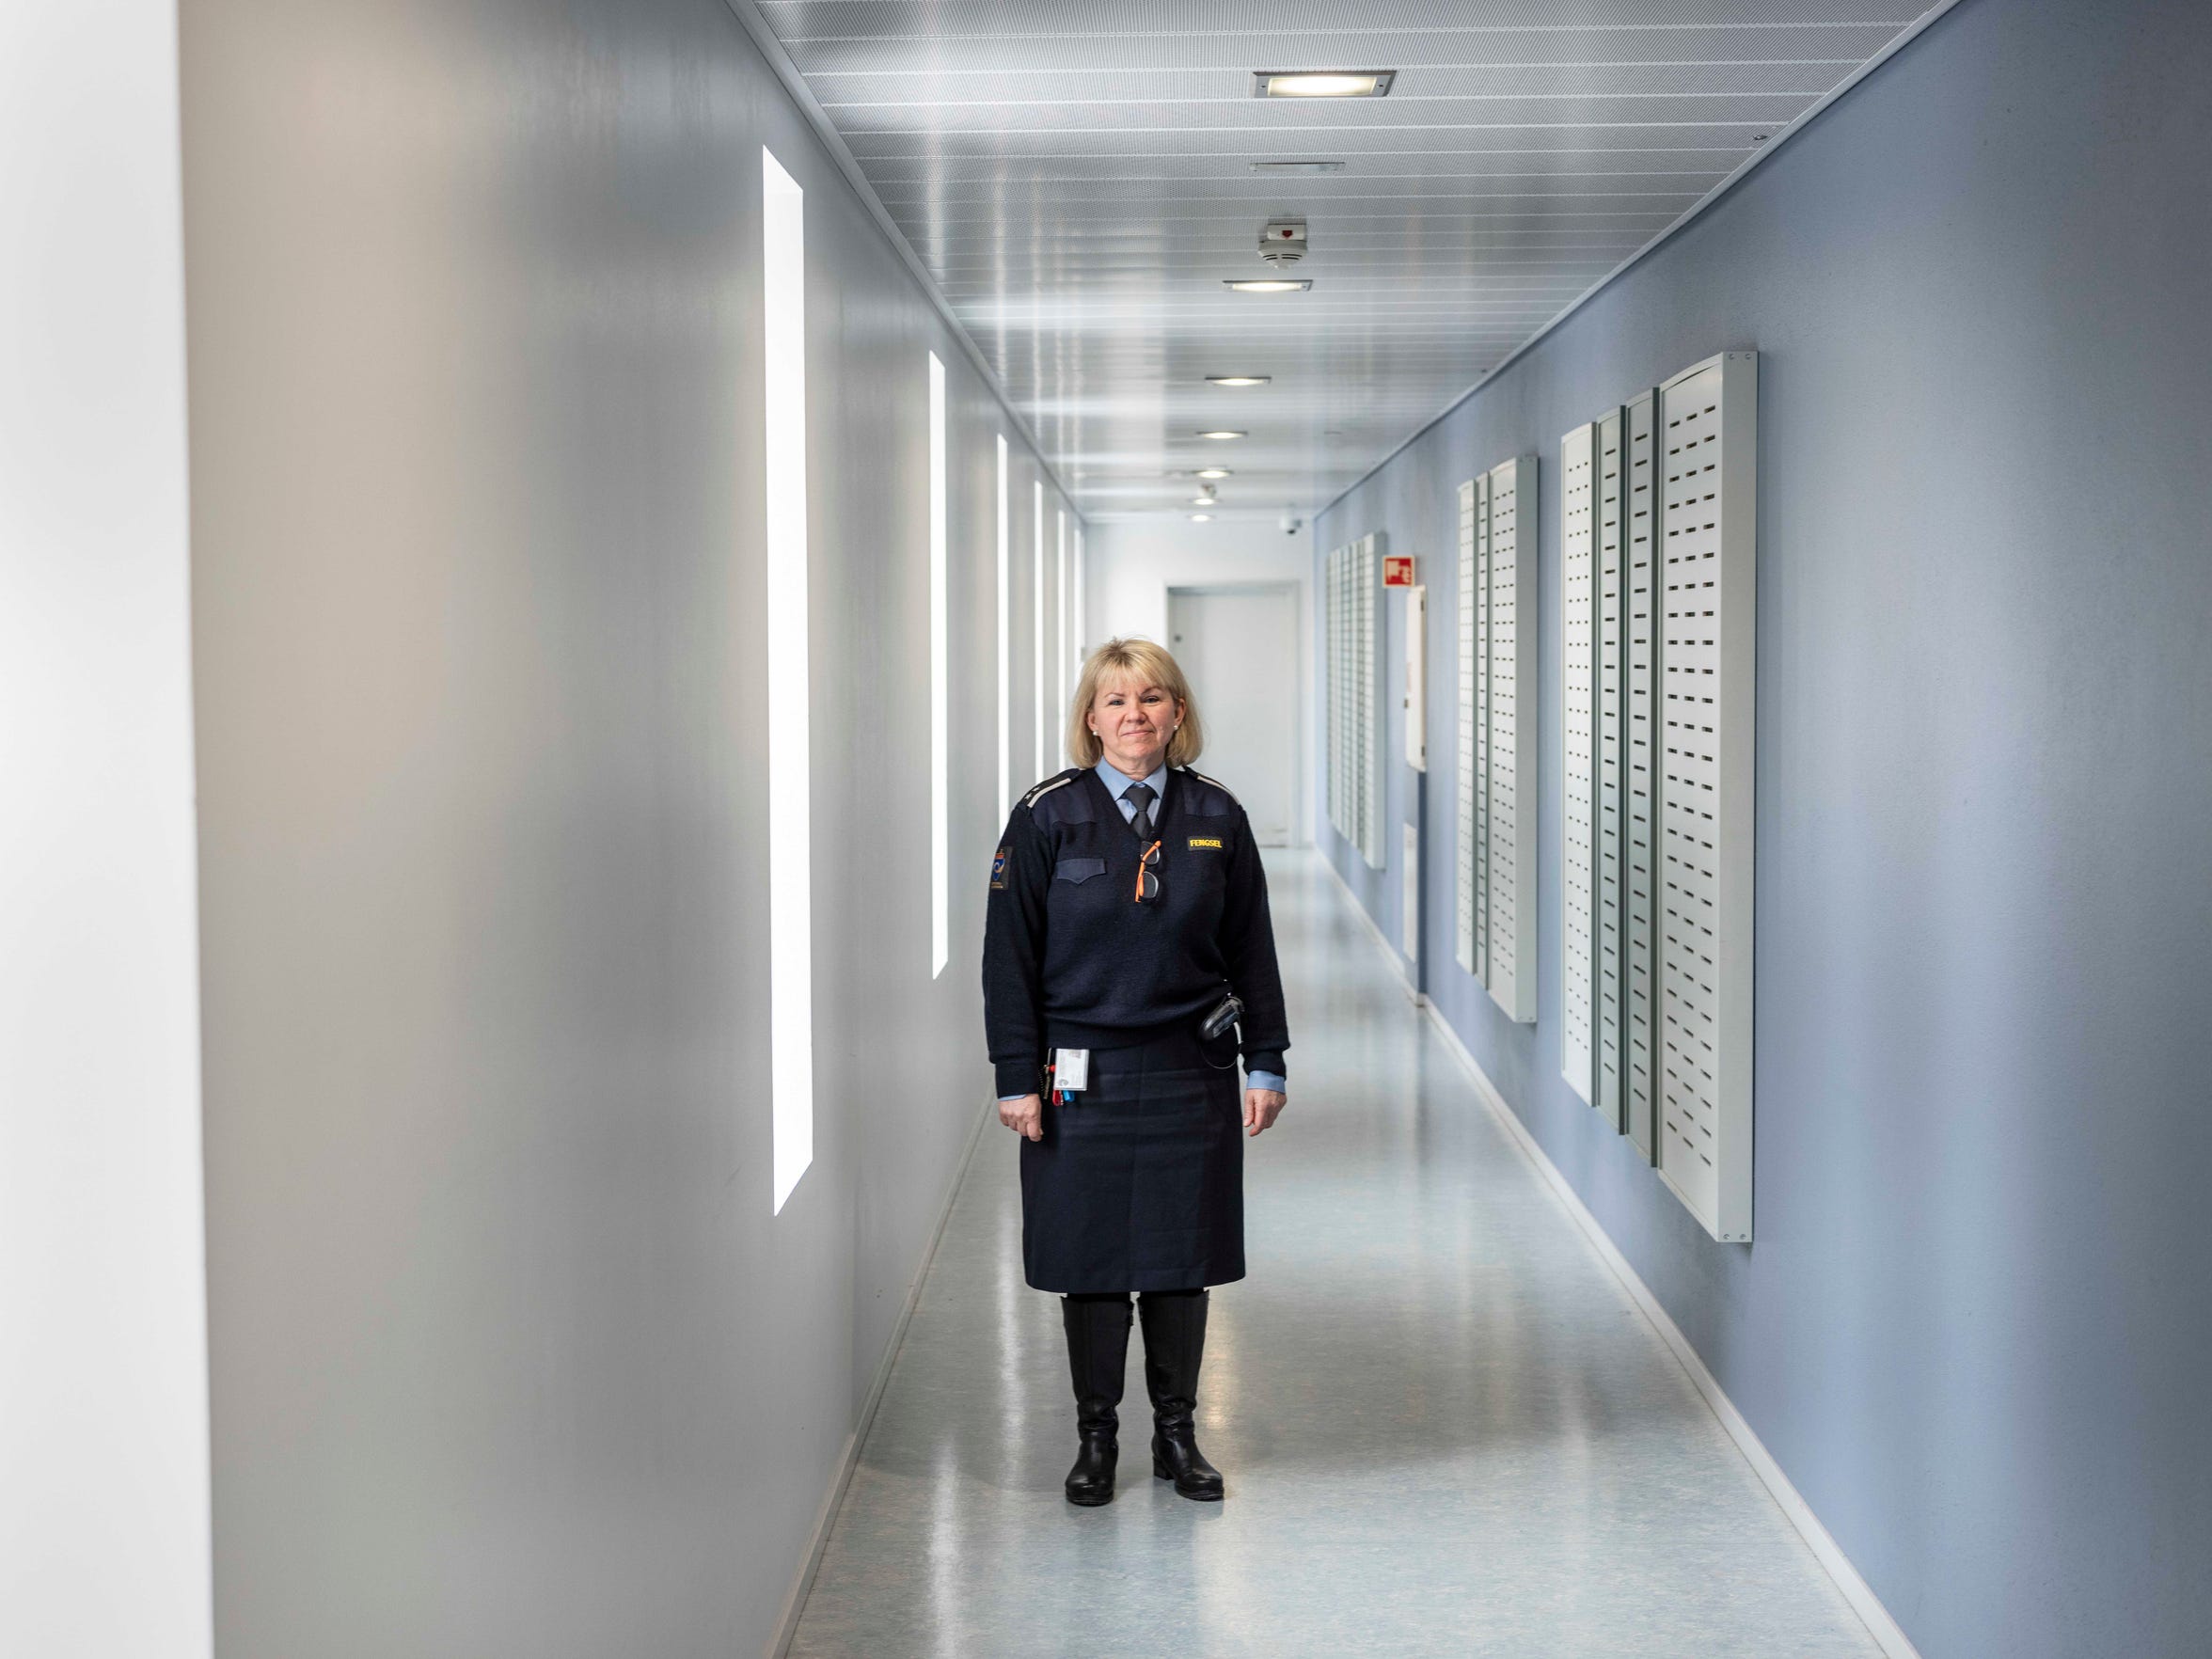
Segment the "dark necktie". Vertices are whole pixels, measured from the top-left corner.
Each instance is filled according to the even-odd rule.
[[[1148,845],[1153,838],[1153,825],[1149,810],[1156,794],[1147,784],[1135,783],[1124,790],[1123,797],[1134,809],[1130,823],[1140,841]]]

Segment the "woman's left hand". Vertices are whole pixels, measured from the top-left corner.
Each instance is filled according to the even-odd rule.
[[[1249,1136],[1256,1136],[1273,1124],[1287,1104],[1287,1096],[1281,1092],[1268,1089],[1247,1088],[1245,1092],[1243,1121]]]

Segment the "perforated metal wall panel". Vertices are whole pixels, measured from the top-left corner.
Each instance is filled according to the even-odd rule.
[[[1595,907],[1595,591],[1593,428],[1585,424],[1561,438],[1563,811],[1562,1069],[1569,1085],[1587,1102],[1594,1102]]]
[[[1405,675],[1402,699],[1405,763],[1414,770],[1424,773],[1429,770],[1427,703],[1428,657],[1428,592],[1426,584],[1415,584],[1405,591],[1404,629]]]
[[[1358,630],[1356,611],[1356,555],[1350,545],[1339,551],[1338,594],[1339,602],[1338,650],[1341,730],[1341,766],[1338,786],[1340,798],[1338,828],[1346,839],[1356,845],[1358,840],[1359,761],[1357,736]]]
[[[1360,752],[1359,843],[1366,861],[1374,869],[1385,868],[1387,854],[1384,825],[1386,732],[1380,578],[1383,547],[1383,535],[1375,531],[1355,545],[1355,611],[1358,621],[1354,659],[1358,669],[1355,728]]]
[[[1339,693],[1341,707],[1341,753],[1339,818],[1338,827],[1345,838],[1356,845],[1358,837],[1357,809],[1359,785],[1359,768],[1356,730],[1357,640],[1355,554],[1349,545],[1339,553]]]
[[[1327,646],[1328,775],[1326,797],[1330,824],[1375,868],[1382,868],[1386,856],[1383,823],[1385,724],[1380,626],[1381,536],[1373,534],[1329,555],[1326,567],[1325,628]]]
[[[1332,550],[1326,561],[1325,624],[1327,756],[1326,808],[1330,826],[1340,835],[1347,834],[1344,798],[1347,772],[1345,688],[1347,682],[1344,586],[1345,548]]]
[[[1535,460],[1531,457],[1507,463],[1460,486],[1457,904],[1460,962],[1515,1020],[1533,1021],[1536,1012],[1536,790],[1538,739],[1536,605],[1539,556],[1536,529]]]
[[[1328,809],[1331,826],[1348,840],[1353,835],[1350,810],[1351,781],[1350,688],[1351,685],[1350,607],[1350,549],[1341,547],[1331,553],[1328,563],[1328,644],[1329,751]]]
[[[1528,1023],[1536,1019],[1536,901],[1539,742],[1537,601],[1539,551],[1535,458],[1524,456],[1491,470],[1488,498],[1489,695],[1486,848],[1488,861],[1488,988],[1493,1000],[1515,1020]]]
[[[1419,827],[1409,822],[1402,825],[1401,892],[1401,952],[1410,961],[1418,962],[1421,955],[1419,866]]]
[[[1626,768],[1624,752],[1627,689],[1627,521],[1622,412],[1616,408],[1593,425],[1596,697],[1595,701],[1595,841],[1593,1046],[1594,1106],[1623,1133],[1628,1130],[1625,1098],[1626,956]]]
[[[1754,712],[1756,585],[1754,488],[1757,370],[1755,354],[1731,352],[1683,372],[1660,388],[1662,484],[1659,967],[1659,1172],[1715,1239],[1747,1241],[1751,1234],[1752,730]]]
[[[1473,855],[1474,922],[1476,938],[1474,975],[1487,988],[1491,975],[1489,865],[1491,716],[1491,648],[1490,626],[1492,608],[1489,510],[1491,479],[1486,473],[1474,482],[1473,552],[1472,583],[1476,599],[1472,649],[1473,673],[1472,723],[1474,758]]]
[[[1477,918],[1480,864],[1477,854],[1476,678],[1475,648],[1477,607],[1476,526],[1477,483],[1471,480],[1459,485],[1460,507],[1457,577],[1456,719],[1455,956],[1461,968],[1479,977]]]
[[[1654,1003],[1656,988],[1655,864],[1657,848],[1654,682],[1658,659],[1657,604],[1657,538],[1661,511],[1656,481],[1653,395],[1647,393],[1628,405],[1623,416],[1627,437],[1627,604],[1626,789],[1625,933],[1628,956],[1624,978],[1626,1026],[1625,1102],[1630,1134],[1648,1157],[1655,1156]]]
[[[1323,682],[1323,731],[1320,737],[1324,755],[1324,815],[1333,830],[1339,828],[1337,802],[1339,771],[1338,757],[1339,714],[1336,693],[1339,654],[1335,634],[1338,607],[1337,586],[1338,554],[1333,549],[1324,560],[1321,597],[1321,655],[1320,672]]]
[[[1747,1241],[1751,1232],[1752,848],[1756,586],[1756,354],[1718,356],[1562,438],[1562,632],[1564,757],[1563,1066],[1568,1082],[1647,1153],[1667,1184],[1716,1239]],[[1498,929],[1493,917],[1493,994],[1497,995]],[[1501,860],[1492,851],[1493,894]]]

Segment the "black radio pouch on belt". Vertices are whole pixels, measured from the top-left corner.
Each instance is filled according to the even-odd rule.
[[[1227,993],[1205,1017],[1197,1030],[1200,1040],[1209,1042],[1219,1037],[1235,1024],[1244,1010],[1242,1002],[1232,993]]]

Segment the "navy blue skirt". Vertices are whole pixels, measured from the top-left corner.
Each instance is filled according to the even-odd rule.
[[[1019,1143],[1025,1274],[1032,1288],[1061,1294],[1197,1288],[1244,1277],[1241,1094],[1233,1037],[1224,1042],[1220,1066],[1209,1064],[1194,1035],[1177,1035],[1130,1048],[1092,1051],[1089,1088],[1057,1105],[1045,1098],[1042,1140]]]

